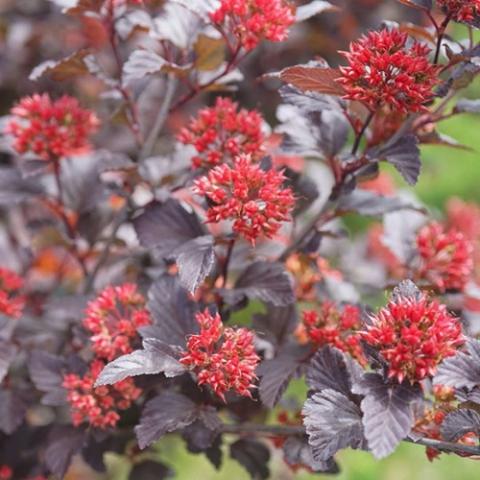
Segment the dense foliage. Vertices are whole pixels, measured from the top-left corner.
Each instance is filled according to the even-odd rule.
[[[480,24],[480,1],[385,0],[400,21],[387,20],[357,37],[329,63],[320,57],[295,66],[287,48],[317,16],[343,16],[347,7],[325,1],[255,0],[54,0],[40,3],[38,29],[61,19],[69,35],[53,31],[72,50],[66,58],[46,59],[32,70],[29,85],[17,79],[21,60],[15,57],[20,30],[5,35],[7,68],[1,81],[23,91],[2,120],[0,192],[0,479],[34,480],[65,477],[75,457],[99,472],[105,471],[104,455],[111,451],[128,458],[131,479],[168,478],[176,465],[160,463],[154,444],[165,435],[181,435],[190,453],[204,455],[217,468],[230,457],[244,466],[252,478],[269,479],[269,460],[275,448],[291,470],[337,473],[336,453],[345,448],[363,449],[379,459],[392,454],[403,440],[425,447],[430,461],[445,452],[471,458],[480,455],[480,348],[478,322],[480,311],[480,207],[452,197],[444,215],[428,211],[414,196],[395,186],[394,168],[405,183],[415,185],[421,172],[420,144],[459,148],[463,147],[437,131],[438,123],[457,114],[480,113],[480,100],[458,98],[480,73],[480,48],[473,35]],[[364,230],[347,233],[351,215],[370,218]],[[252,109],[245,92],[260,85],[267,92]],[[288,390],[294,378],[307,382],[306,399]],[[8,12],[14,25],[20,14],[14,5]]]

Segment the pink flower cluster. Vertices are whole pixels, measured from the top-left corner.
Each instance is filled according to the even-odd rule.
[[[245,328],[238,328],[224,327],[219,314],[213,315],[207,310],[197,313],[196,319],[200,327],[200,333],[189,337],[187,344],[187,351],[179,361],[196,372],[198,385],[208,385],[225,402],[225,393],[232,390],[242,396],[251,397],[251,389],[256,378],[255,371],[260,359],[255,350],[253,340],[253,333]]]
[[[137,290],[136,285],[127,283],[120,286],[110,286],[104,289],[96,299],[89,303],[83,323],[84,327],[90,332],[92,348],[97,357],[110,361],[121,355],[129,353],[133,350],[133,342],[138,339],[138,328],[151,324],[151,318],[145,307],[145,298]]]
[[[14,137],[14,149],[21,154],[31,152],[44,160],[54,160],[72,154],[79,153],[89,149],[88,137],[96,131],[99,123],[98,119],[92,111],[81,108],[78,101],[74,98],[66,95],[55,101],[50,98],[48,94],[36,94],[30,97],[25,97],[11,109],[12,120],[7,124],[7,132]]]
[[[14,272],[8,269],[0,267],[0,313],[9,317],[16,318],[20,317],[24,308],[25,300],[24,296],[21,293],[24,283],[22,278]]]
[[[424,227],[418,232],[416,240],[417,247],[421,262],[419,276],[430,281],[442,291],[450,289],[455,290],[462,290],[470,279],[473,271],[473,258],[472,260],[473,248],[471,242],[459,231],[455,229],[446,230],[440,223],[432,222]]]
[[[363,364],[365,361],[360,343],[360,338],[358,332],[362,325],[359,307],[352,305],[346,305],[342,307],[338,307],[334,302],[328,301],[324,301],[321,305],[319,310],[304,310],[302,321],[295,333],[301,343],[309,342],[318,347],[329,345],[337,348],[351,355]]]
[[[63,386],[68,390],[67,399],[70,404],[73,425],[77,426],[84,422],[88,422],[92,426],[102,429],[115,426],[120,418],[118,411],[127,409],[141,395],[142,390],[136,387],[133,379],[129,378],[108,386],[94,387],[96,379],[105,366],[107,362],[132,351],[134,342],[138,339],[138,328],[150,324],[151,320],[148,312],[145,308],[145,299],[137,290],[135,285],[129,283],[118,286],[110,286],[103,290],[99,296],[88,305],[84,322],[84,326],[91,334],[91,348],[96,356],[90,365],[89,370],[85,375],[81,376],[71,373],[64,376]]]
[[[275,42],[279,42],[285,40],[288,35],[288,29],[295,21],[295,14],[294,7],[287,0],[221,0],[219,8],[210,15],[211,21],[218,26],[222,27],[226,32],[231,33],[237,37],[243,47],[247,50],[251,50],[257,46],[262,40],[269,40]]]
[[[455,198],[449,201],[447,207],[447,224],[449,228],[454,229],[462,233],[471,243],[473,250],[472,257],[474,265],[474,277],[479,284],[480,282],[480,206],[474,203],[468,203]]]
[[[231,162],[233,158],[242,153],[251,155],[253,161],[261,158],[265,151],[263,144],[265,140],[262,130],[262,116],[255,110],[238,109],[238,104],[227,98],[218,97],[214,106],[200,110],[197,117],[192,119],[187,127],[183,128],[178,136],[178,140],[184,144],[193,145],[198,153],[192,160],[193,166],[197,168],[201,167],[208,168],[224,163]]]
[[[461,22],[471,22],[480,16],[480,0],[437,0],[438,5],[451,17],[455,20]]]
[[[385,29],[381,31],[373,31],[362,37],[357,41],[351,43],[349,52],[342,53],[348,61],[349,65],[344,67],[340,67],[341,75],[337,80],[343,87],[346,93],[345,98],[362,102],[370,109],[374,111],[381,107],[387,106],[396,111],[403,112],[414,112],[422,110],[424,104],[432,99],[433,95],[432,89],[438,82],[438,68],[429,62],[428,55],[430,51],[428,47],[415,41],[409,44],[407,34],[395,29],[391,30]]]
[[[89,371],[82,377],[76,374],[65,374],[63,382],[63,387],[67,389],[67,399],[70,404],[72,421],[74,426],[78,426],[87,421],[91,426],[102,429],[110,427],[115,427],[120,418],[118,410],[127,410],[131,405],[141,394],[143,391],[135,386],[133,379],[128,378],[109,386],[93,387],[98,376],[105,366],[105,362],[97,359],[91,363]]]
[[[424,294],[420,294],[411,296],[398,296],[394,298],[372,318],[372,322],[361,335],[367,343],[379,349],[381,354],[388,364],[389,371],[388,375],[402,383],[405,379],[412,383],[420,381],[427,377],[435,374],[437,365],[444,359],[455,354],[456,350],[463,342],[461,323],[457,318],[449,314],[445,305],[441,305],[436,300],[431,300]]]
[[[233,231],[243,236],[253,244],[260,237],[272,238],[278,231],[282,222],[288,221],[295,202],[294,196],[291,189],[281,186],[285,180],[283,173],[272,169],[264,171],[258,164],[254,164],[249,156],[243,155],[234,158],[233,167],[226,164],[215,167],[205,176],[195,181],[194,192],[207,198],[212,205],[207,209],[207,220],[211,223],[217,223],[223,220],[233,220]]]

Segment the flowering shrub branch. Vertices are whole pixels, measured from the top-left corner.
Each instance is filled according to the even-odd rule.
[[[0,289],[0,478],[26,480],[66,477],[75,456],[96,471],[105,470],[104,453],[123,454],[131,478],[168,478],[174,465],[165,465],[152,445],[168,434],[180,434],[191,454],[204,454],[217,470],[227,456],[241,463],[252,478],[270,478],[270,451],[281,450],[286,469],[337,474],[336,452],[348,448],[368,451],[378,459],[391,455],[402,441],[424,446],[429,461],[446,452],[470,458],[480,455],[480,346],[474,320],[480,311],[480,207],[452,198],[442,214],[432,212],[393,178],[389,164],[410,187],[416,184],[422,170],[421,145],[460,146],[437,129],[442,121],[464,113],[479,113],[478,99],[457,98],[480,74],[473,31],[480,26],[479,1],[390,0],[399,20],[351,39],[346,51],[295,66],[289,52],[322,15],[342,15],[342,10],[328,2],[277,0],[107,0],[95,2],[53,0],[45,10],[46,22],[63,21],[77,33],[68,36],[78,50],[59,60],[44,59],[29,75],[38,92],[16,100],[2,123],[2,164],[0,172],[1,252]],[[344,235],[352,215],[368,218],[366,229]],[[293,378],[305,383],[308,393],[304,399],[289,388]],[[411,7],[420,23],[414,27],[400,20]],[[451,25],[458,23],[468,38],[451,37]],[[249,94],[257,88],[263,92],[253,103]],[[71,95],[57,95],[67,85]]]

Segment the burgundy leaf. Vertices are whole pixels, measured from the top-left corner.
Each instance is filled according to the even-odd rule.
[[[464,409],[462,408],[447,414],[441,426],[442,437],[449,442],[457,442],[462,437],[468,433],[473,433],[478,437],[480,434],[480,414],[474,410],[470,409]]]
[[[0,430],[4,433],[8,435],[12,434],[23,422],[27,408],[24,402],[16,393],[11,390],[0,390]]]
[[[194,317],[194,305],[187,293],[179,284],[178,278],[168,275],[164,275],[154,282],[148,293],[148,302],[147,306],[153,318],[153,326],[141,328],[141,333],[143,337],[152,336],[166,343],[173,345],[185,346],[187,336],[198,332],[198,326]]]
[[[243,294],[251,299],[258,299],[276,306],[283,306],[291,304],[295,301],[295,297],[290,277],[284,268],[280,263],[257,261],[249,266],[240,276],[236,282],[234,292],[238,294]]]
[[[175,250],[172,254],[179,270],[179,276],[180,284],[191,293],[194,293],[195,291],[212,271],[215,265],[216,257],[214,249],[214,238],[210,235],[205,235],[191,240],[185,243]]]
[[[338,450],[349,447],[355,448],[361,448],[364,442],[361,412],[359,407],[340,392],[328,388],[315,394],[305,402],[302,412],[304,419],[304,423],[315,461],[327,462]]]
[[[173,474],[172,470],[168,467],[162,463],[151,460],[145,460],[140,463],[135,464],[132,469],[129,475],[129,480],[163,480],[168,478],[172,478]]]
[[[354,385],[354,392],[366,395],[361,403],[361,409],[363,413],[363,422],[365,435],[370,449],[375,457],[379,459],[387,456],[392,453],[401,441],[407,437],[411,430],[414,420],[412,409],[412,405],[421,395],[420,389],[416,386],[392,384],[386,384],[381,376],[377,374],[365,374],[360,384]]]
[[[158,339],[152,338],[145,338],[143,341],[144,350],[137,350],[129,354],[124,355],[107,364],[96,381],[95,385],[97,386],[114,384],[126,378],[141,375],[149,375],[162,373],[167,377],[174,377],[180,375],[186,371],[185,367],[176,359],[177,353],[173,348]]]
[[[270,459],[270,451],[264,444],[258,441],[250,439],[240,439],[230,445],[230,456],[241,464],[249,473],[253,479],[259,479],[263,480],[268,478],[270,474],[268,463]]]
[[[287,463],[293,467],[303,466],[314,472],[323,473],[335,474],[339,473],[339,468],[333,458],[331,458],[326,461],[319,461],[314,458],[312,447],[308,443],[307,437],[302,438],[295,436],[290,436],[285,442],[283,448],[284,458]]]
[[[143,449],[160,438],[166,433],[182,429],[191,424],[198,418],[198,409],[194,402],[185,396],[180,394],[169,391],[165,391],[147,402],[143,411],[139,424],[135,427],[135,431],[140,449]]]
[[[446,359],[441,363],[433,380],[435,385],[443,385],[453,387],[458,389],[463,388],[472,389],[480,384],[480,342],[475,339],[468,339],[466,344],[468,353],[457,351],[456,355]]]
[[[179,201],[170,198],[164,203],[159,203],[155,202],[147,206],[142,214],[134,220],[134,226],[141,244],[148,248],[153,248],[159,256],[170,255],[176,248],[194,238],[205,235],[204,229],[195,213],[187,211]]]
[[[61,479],[64,477],[72,461],[72,457],[81,451],[85,438],[85,433],[83,429],[67,426],[60,426],[54,428],[47,439],[47,443],[45,451],[45,463],[50,472]]]
[[[62,386],[64,373],[66,369],[66,363],[64,359],[46,352],[38,351],[34,351],[30,356],[28,366],[30,376],[36,388],[45,394],[42,398],[42,403],[46,405],[58,406],[66,403],[66,391]]]

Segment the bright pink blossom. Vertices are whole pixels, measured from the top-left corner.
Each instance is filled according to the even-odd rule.
[[[11,110],[12,119],[7,126],[7,130],[14,138],[13,148],[20,154],[31,152],[44,160],[54,160],[68,155],[82,152],[89,149],[88,137],[96,131],[99,123],[98,119],[92,111],[81,108],[77,99],[66,95],[55,101],[50,98],[48,94],[36,94],[30,97],[24,97]]]
[[[318,347],[330,345],[350,354],[362,363],[366,362],[365,361],[360,343],[360,337],[356,334],[362,325],[359,308],[354,305],[345,305],[339,308],[334,302],[328,301],[323,302],[318,310],[304,310],[302,320],[295,333],[301,343],[309,342]]]
[[[207,310],[197,313],[196,319],[200,327],[200,333],[189,337],[187,344],[187,351],[179,361],[196,372],[198,385],[209,385],[216,394],[225,401],[225,392],[234,391],[242,396],[251,397],[251,389],[256,378],[255,371],[260,359],[255,352],[252,332],[245,328],[238,328],[224,327],[219,314],[213,315]]]
[[[437,366],[442,360],[455,354],[457,349],[463,342],[461,323],[457,318],[449,314],[445,305],[441,305],[435,300],[431,300],[424,294],[419,292],[418,295],[406,296],[398,295],[394,298],[372,318],[372,322],[361,335],[367,343],[379,349],[380,353],[388,364],[388,374],[390,378],[395,378],[401,383],[405,379],[412,383],[420,381],[427,377],[435,374]]]
[[[138,340],[138,328],[151,324],[151,317],[145,307],[145,299],[142,294],[138,292],[135,285],[127,283],[120,286],[110,286],[104,289],[97,298],[89,303],[83,323],[85,328],[92,334],[91,339],[92,349],[98,357],[111,361],[121,355],[132,352],[134,342]]]
[[[255,110],[238,109],[238,104],[227,98],[218,97],[214,106],[200,110],[196,118],[193,118],[187,127],[183,128],[178,136],[180,142],[194,146],[198,154],[192,158],[193,166],[209,168],[224,163],[231,163],[233,159],[241,153],[250,154],[253,160],[258,160],[266,153],[263,144],[265,140],[262,130],[262,116]]]
[[[25,303],[25,299],[21,292],[24,283],[22,278],[14,272],[8,269],[0,267],[0,313],[9,317],[16,318],[21,316]]]
[[[70,405],[71,411],[72,422],[74,426],[78,426],[85,422],[94,427],[102,429],[110,427],[115,427],[120,418],[119,411],[128,409],[131,405],[141,394],[142,390],[136,387],[132,378],[128,378],[112,385],[96,387],[93,387],[98,376],[105,366],[104,362],[100,360],[94,360],[91,364],[89,370],[83,377],[72,373],[64,375],[63,386],[67,391],[67,399]]]
[[[445,13],[455,20],[461,22],[471,22],[480,16],[480,0],[437,0],[438,5],[445,11]]]
[[[195,181],[194,192],[207,198],[211,204],[207,212],[207,222],[216,223],[223,220],[233,220],[233,231],[243,236],[253,244],[261,236],[272,238],[278,231],[282,222],[288,221],[295,202],[294,196],[291,189],[282,185],[285,180],[283,173],[272,169],[265,171],[257,164],[253,164],[249,156],[243,155],[234,159],[233,168],[226,164],[215,167],[205,176]]]
[[[345,67],[340,67],[341,75],[337,80],[343,87],[345,91],[345,98],[362,102],[373,111],[381,107],[387,106],[396,111],[405,112],[415,112],[424,109],[423,105],[433,98],[433,88],[438,82],[438,68],[429,62],[428,55],[430,50],[427,46],[415,41],[409,44],[407,34],[395,29],[391,30],[385,29],[381,31],[374,31],[369,33],[350,45],[350,51],[342,54],[347,58],[349,65]]]
[[[231,33],[237,37],[246,50],[250,50],[254,48],[263,40],[269,40],[275,42],[279,42],[285,40],[288,35],[288,29],[295,21],[295,10],[292,4],[285,0],[220,0],[220,5],[218,9],[209,16],[214,24],[222,27],[227,33]]]
[[[440,223],[432,222],[421,229],[417,234],[416,243],[421,260],[420,277],[430,281],[442,291],[450,289],[459,290],[463,289],[471,277],[473,272],[473,258],[472,260],[473,248],[471,242],[459,231],[454,229],[446,230]]]

